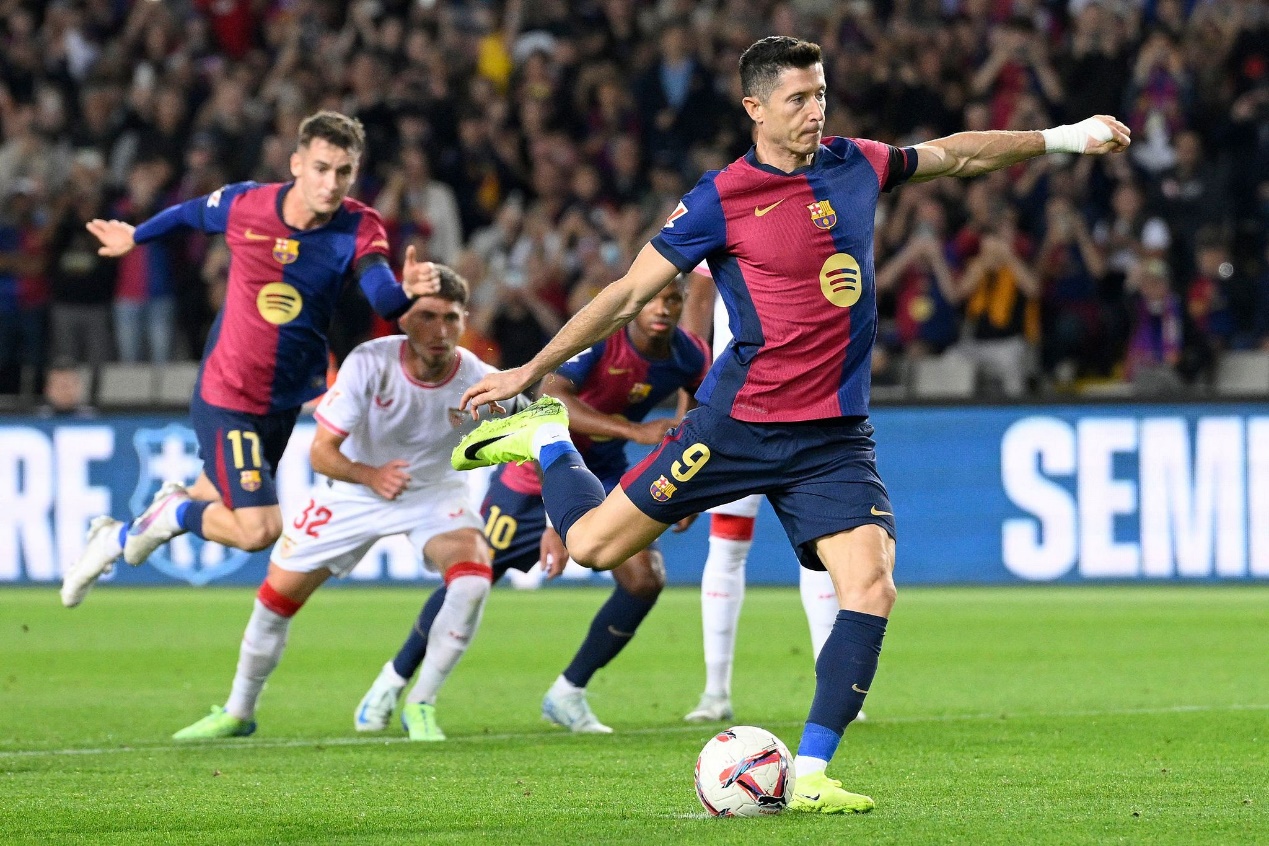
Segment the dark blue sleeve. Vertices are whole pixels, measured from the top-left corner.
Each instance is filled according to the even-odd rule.
[[[395,277],[385,258],[379,254],[371,254],[364,257],[358,264],[355,271],[359,285],[376,312],[385,319],[395,319],[403,314],[410,306],[413,301],[405,292]]]
[[[682,200],[671,214],[659,233],[651,240],[652,246],[681,272],[689,272],[708,256],[726,245],[726,224],[717,188],[714,182],[715,171],[706,174]]]
[[[579,353],[565,362],[555,371],[556,375],[563,377],[571,382],[580,389],[602,355],[607,343],[605,340]]]
[[[135,243],[141,244],[161,237],[181,227],[186,227],[212,233],[224,233],[227,228],[230,207],[234,196],[257,186],[255,182],[244,182],[224,186],[208,195],[196,198],[167,208],[137,226],[134,235]]]

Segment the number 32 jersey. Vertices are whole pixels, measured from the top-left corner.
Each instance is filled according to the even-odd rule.
[[[787,173],[758,161],[754,149],[722,170],[708,172],[682,200],[651,244],[685,274],[706,260],[727,310],[733,341],[715,363],[697,395],[698,401],[738,420],[755,423],[779,423],[868,415],[871,353],[877,321],[873,247],[874,216],[879,195],[909,179],[916,169],[917,151],[867,140],[831,137],[823,140],[811,165]]]
[[[397,458],[409,461],[406,471],[413,479],[406,496],[430,486],[449,484],[465,485],[465,476],[450,466],[450,453],[464,435],[476,426],[469,414],[458,407],[465,390],[496,369],[479,360],[473,353],[459,346],[453,371],[435,383],[422,382],[406,371],[406,337],[398,335],[368,341],[355,348],[344,361],[334,384],[318,405],[315,416],[321,426],[346,438],[340,449],[351,460],[377,467]],[[358,485],[336,482],[332,484],[348,495],[379,499],[371,490]]]

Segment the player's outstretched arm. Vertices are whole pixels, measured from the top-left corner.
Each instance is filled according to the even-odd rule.
[[[920,182],[943,176],[965,178],[1000,169],[1046,153],[1059,152],[1098,155],[1125,151],[1131,142],[1129,129],[1114,117],[1099,115],[1076,123],[1039,131],[994,131],[964,132],[916,145],[918,163],[911,181]]]
[[[523,391],[577,353],[606,338],[631,321],[648,301],[675,279],[679,271],[653,247],[645,246],[638,255],[626,275],[606,287],[588,304],[569,320],[549,343],[529,362],[519,367],[490,374],[468,389],[463,396],[460,407],[475,410],[480,406],[507,399]]]
[[[409,465],[405,460],[397,459],[376,467],[353,461],[343,454],[340,448],[346,437],[318,424],[310,451],[310,462],[314,471],[335,480],[362,485],[388,500],[394,500],[407,489],[411,478],[406,469]]]

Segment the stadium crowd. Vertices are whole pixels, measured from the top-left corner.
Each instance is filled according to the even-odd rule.
[[[883,330],[873,368],[877,384],[900,384],[917,358],[953,355],[977,368],[986,389],[1011,398],[1124,381],[1164,396],[1207,384],[1224,349],[1269,349],[1269,9],[1255,0],[892,0],[888,2],[635,0],[462,2],[427,0],[53,0],[0,0],[0,393],[32,395],[53,372],[86,362],[196,360],[224,292],[228,250],[199,232],[146,245],[118,261],[100,258],[83,222],[95,216],[140,221],[161,208],[238,180],[287,181],[298,122],[319,107],[358,116],[369,136],[355,195],[379,208],[399,265],[405,246],[458,269],[474,286],[471,327],[464,343],[494,363],[509,367],[529,360],[570,314],[621,273],[700,173],[726,165],[752,143],[735,70],[741,49],[764,34],[790,34],[824,45],[829,103],[826,135],[863,136],[903,146],[965,129],[1038,129],[1097,113],[1118,115],[1135,133],[1126,157],[1045,157],[971,181],[943,180],[904,188],[882,200],[874,250]],[[390,332],[351,285],[333,335],[338,357],[367,336]]]

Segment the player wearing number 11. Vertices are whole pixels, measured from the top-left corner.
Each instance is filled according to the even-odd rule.
[[[120,221],[92,220],[86,226],[101,242],[100,255],[122,257],[135,246],[184,227],[225,235],[231,256],[225,304],[211,329],[190,411],[204,466],[203,475],[187,490],[175,480],[167,480],[148,508],[129,524],[105,515],[93,520],[83,553],[64,575],[61,597],[68,608],[80,603],[94,583],[121,556],[131,565],[141,564],[160,544],[183,532],[248,551],[265,549],[278,538],[282,526],[273,475],[302,405],[325,391],[328,356],[326,337],[339,296],[348,280],[355,278],[377,312],[389,319],[402,315],[414,297],[435,292],[438,278],[434,265],[415,261],[412,249],[406,255],[401,285],[388,265],[388,239],[378,212],[348,197],[366,140],[361,122],[335,112],[318,112],[301,122],[297,148],[289,160],[294,182],[273,184],[237,183],[164,210],[136,227]]]
[[[543,469],[543,494],[548,513],[574,559],[597,569],[611,568],[650,543],[679,518],[751,494],[766,494],[804,566],[829,571],[841,609],[816,662],[816,689],[796,758],[797,780],[791,810],[827,813],[870,810],[873,800],[845,790],[825,773],[846,727],[857,715],[871,686],[894,597],[894,511],[877,472],[868,414],[871,351],[877,331],[872,232],[878,195],[907,181],[980,175],[1049,152],[1104,154],[1128,147],[1128,130],[1116,119],[1102,116],[1043,131],[965,132],[902,149],[865,139],[822,138],[827,90],[819,45],[774,35],[751,45],[739,60],[744,107],[756,126],[754,148],[724,169],[704,175],[621,279],[608,286],[528,364],[486,378],[463,397],[472,407],[514,396],[565,360],[620,328],[677,275],[706,260],[725,304],[734,338],[697,393],[700,404],[648,459],[631,470],[608,496],[580,461],[556,412],[541,406],[476,429],[453,455],[455,466],[465,467],[535,458]]]

